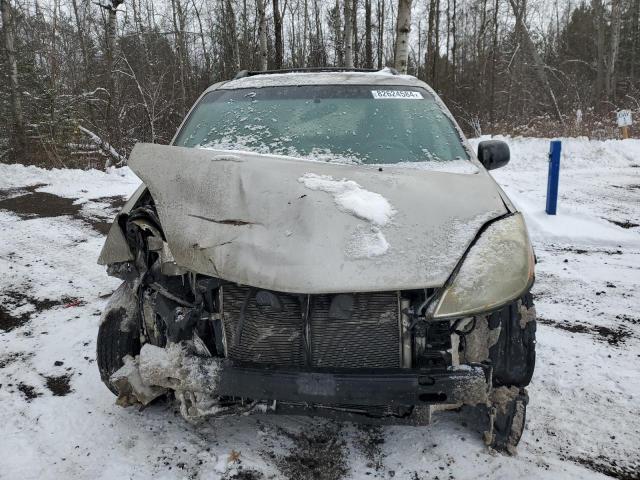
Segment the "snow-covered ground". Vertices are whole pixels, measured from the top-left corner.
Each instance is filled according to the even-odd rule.
[[[119,283],[95,263],[110,215],[139,182],[126,168],[109,172],[43,169],[0,164],[0,478],[162,478],[233,479],[286,478],[298,479],[385,478],[415,479],[516,478],[640,478],[640,226],[640,140],[598,142],[572,138],[564,140],[558,215],[552,218],[544,214],[548,141],[540,139],[506,139],[511,145],[512,163],[493,174],[514,202],[525,212],[538,257],[535,297],[538,314],[538,363],[531,387],[526,430],[516,457],[489,455],[481,440],[482,423],[467,415],[441,413],[429,427],[384,426],[376,427],[301,417],[253,416],[212,420],[196,427],[186,423],[169,402],[152,405],[143,411],[115,406],[113,397],[101,383],[95,362],[95,341],[101,307]]]

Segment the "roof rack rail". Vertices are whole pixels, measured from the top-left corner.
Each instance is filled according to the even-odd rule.
[[[351,68],[341,67],[307,67],[303,68],[297,68],[274,70],[255,71],[245,70],[240,70],[235,76],[233,80],[257,75],[291,73],[310,73],[333,72],[352,72],[371,73],[381,71],[377,69]],[[398,75],[398,72],[394,68],[386,67],[391,74]]]

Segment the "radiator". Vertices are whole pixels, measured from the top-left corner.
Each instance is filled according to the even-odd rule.
[[[293,295],[275,292],[266,292],[248,287],[235,285],[223,285],[222,290],[222,313],[228,357],[235,360],[277,366],[343,368],[396,368],[400,366],[399,329],[399,309],[397,292],[361,293],[350,295]]]

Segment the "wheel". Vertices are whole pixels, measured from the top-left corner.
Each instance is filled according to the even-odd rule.
[[[97,362],[102,381],[113,394],[118,395],[117,389],[111,384],[110,379],[113,374],[123,366],[123,358],[127,355],[134,357],[140,353],[140,316],[137,296],[124,281],[112,295],[107,304],[102,317],[97,339]]]
[[[526,407],[528,403],[528,395],[525,388],[509,387],[494,388],[491,394],[490,401],[491,405],[489,409],[489,431],[485,432],[485,441],[489,447],[497,451],[507,453],[512,455],[516,453],[516,448],[521,438],[524,429],[526,418]]]
[[[488,319],[489,329],[501,328],[497,342],[490,348],[489,355],[493,368],[493,383],[495,387],[504,386],[510,386],[525,387],[530,383],[535,367],[536,322],[535,317],[535,309],[533,305],[531,294],[527,293],[521,300],[517,301],[490,315]]]

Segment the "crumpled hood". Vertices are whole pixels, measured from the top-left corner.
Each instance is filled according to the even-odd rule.
[[[410,289],[442,286],[483,223],[507,212],[496,185],[487,173],[480,170],[473,174],[455,173],[399,166],[361,166],[333,164],[245,152],[229,152],[138,143],[130,156],[129,166],[145,183],[153,196],[169,246],[177,264],[200,273],[247,285],[278,291],[309,294]]]

